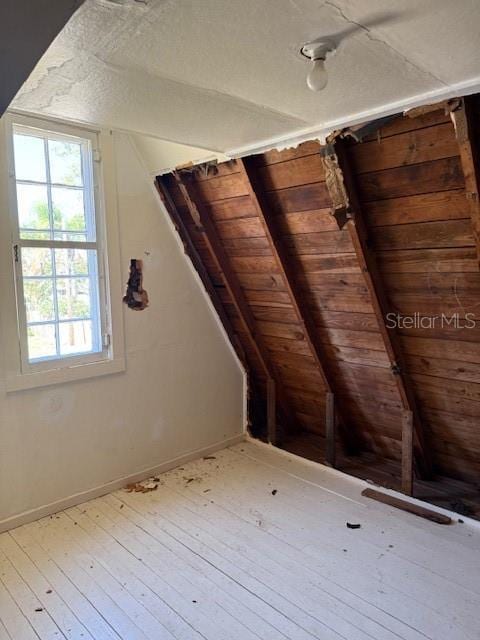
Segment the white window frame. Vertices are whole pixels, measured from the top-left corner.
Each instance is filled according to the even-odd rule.
[[[61,122],[19,114],[9,113],[3,117],[8,183],[8,199],[12,274],[14,278],[15,318],[17,353],[16,362],[7,375],[6,391],[13,391],[122,371],[125,367],[121,302],[112,305],[112,284],[119,285],[118,276],[120,268],[119,260],[115,178],[113,168],[114,161],[111,134]],[[26,309],[24,301],[21,255],[22,247],[51,247],[54,243],[57,248],[77,247],[97,250],[99,316],[101,320],[100,351],[31,361],[28,357]],[[95,242],[21,240],[19,231],[13,139],[14,128],[20,130],[36,129],[49,138],[70,139],[88,146],[87,153],[82,154],[83,161],[90,162],[90,166],[84,166],[84,176],[93,178],[86,191],[93,195],[90,205],[94,210],[86,213],[95,218]],[[109,164],[108,171],[104,172],[103,162],[100,144],[106,147]],[[104,173],[108,173],[108,188],[103,189]],[[12,356],[11,344],[9,350]]]

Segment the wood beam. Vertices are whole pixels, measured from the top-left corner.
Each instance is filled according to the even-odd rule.
[[[241,341],[233,326],[222,302],[192,238],[189,230],[175,204],[170,194],[167,181],[164,177],[158,176],[155,182],[155,186],[175,228],[183,244],[185,253],[190,259],[199,276],[238,357],[245,369],[246,377],[247,393],[253,397],[258,395],[258,390],[253,376],[251,367]],[[275,416],[275,401],[267,406],[267,424],[274,424]],[[251,421],[251,412],[248,410],[248,418],[250,426],[255,426]]]
[[[268,441],[272,443],[276,443],[276,387],[275,382],[273,378],[267,378],[267,429]]]
[[[287,254],[277,230],[268,211],[268,205],[256,178],[252,164],[253,157],[237,160],[238,167],[243,178],[245,186],[249,194],[266,236],[273,256],[284,281],[299,323],[302,328],[305,338],[308,344],[326,391],[331,391],[330,384],[325,372],[318,349],[314,341],[315,326],[296,289],[294,274]]]
[[[196,248],[189,231],[170,194],[167,183],[164,177],[160,176],[155,180],[155,185],[161,199],[183,244],[185,253],[190,259],[194,267],[197,272],[231,342],[240,360],[249,374],[249,368],[243,348],[214,285],[206,268]]]
[[[191,174],[175,171],[174,175],[193,220],[199,224],[199,229],[203,234],[208,250],[222,276],[226,288],[234,305],[243,329],[247,335],[254,351],[260,362],[267,382],[267,417],[269,437],[271,444],[276,444],[278,440],[278,432],[274,404],[278,404],[282,408],[284,416],[287,420],[292,421],[292,415],[286,399],[286,395],[283,391],[283,386],[263,339],[257,328],[257,324],[248,304],[237,276],[231,265],[230,261],[216,228],[199,197]]]
[[[406,495],[413,496],[413,474],[414,470],[413,457],[413,440],[414,436],[413,421],[413,415],[411,411],[404,411],[402,417],[402,465],[401,482],[402,490]]]
[[[341,217],[349,232],[358,262],[365,280],[384,345],[396,383],[404,410],[412,412],[415,434],[415,455],[416,469],[421,477],[428,478],[432,476],[432,465],[421,420],[412,386],[407,374],[400,342],[396,331],[385,323],[389,312],[389,304],[377,264],[375,254],[371,251],[368,232],[357,192],[354,175],[349,162],[345,140],[329,140],[322,153],[327,176],[327,187],[334,183],[336,188],[332,190],[332,200],[337,212],[336,220],[340,220],[337,213],[341,212]]]
[[[327,392],[326,397],[326,461],[330,466],[335,467],[336,465],[336,411],[334,398],[334,394],[331,392]]]
[[[255,173],[254,158],[237,159],[237,164],[243,177],[244,183],[261,223],[279,271],[283,278],[288,293],[291,299],[294,310],[314,360],[317,369],[324,385],[324,392],[331,397],[331,403],[334,399],[331,382],[322,363],[326,360],[322,352],[320,344],[316,337],[317,333],[316,326],[308,308],[304,302],[297,284],[295,272],[277,226],[269,213],[269,206]],[[346,449],[351,453],[358,453],[358,441],[347,431],[344,420],[342,422],[342,434]],[[336,431],[332,429],[329,437],[334,437]],[[328,413],[326,419],[326,428],[328,425]],[[330,456],[333,460],[334,456]]]
[[[480,113],[474,113],[474,98],[471,96],[457,100],[457,106],[450,113],[459,147],[460,159],[464,175],[466,195],[469,205],[472,228],[476,245],[477,259],[480,266],[480,200],[479,196],[480,186],[480,151],[476,136],[475,119],[480,117]]]

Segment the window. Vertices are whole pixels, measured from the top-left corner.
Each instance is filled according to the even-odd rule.
[[[19,338],[22,368],[26,372],[71,366],[103,360],[109,357],[108,313],[103,248],[102,209],[99,205],[96,155],[97,135],[83,130],[61,126],[44,129],[13,117],[10,137],[12,161],[13,246]]]

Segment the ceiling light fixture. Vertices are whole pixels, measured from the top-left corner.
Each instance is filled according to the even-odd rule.
[[[301,55],[312,61],[313,65],[307,77],[307,85],[311,90],[316,92],[325,88],[328,81],[328,74],[325,66],[325,62],[328,56],[333,55],[336,48],[333,42],[328,40],[320,39],[315,41],[310,42],[303,45],[300,51]]]

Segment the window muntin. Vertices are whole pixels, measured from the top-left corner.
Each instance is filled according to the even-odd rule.
[[[92,138],[66,134],[13,123],[13,150],[16,209],[14,235],[18,320],[23,363],[27,368],[56,360],[62,363],[86,359],[92,361],[104,357],[106,300],[101,273],[102,260],[95,204],[94,170]]]

